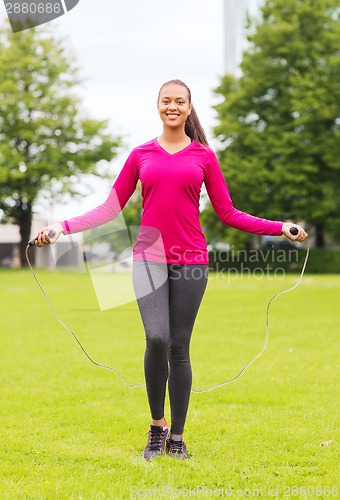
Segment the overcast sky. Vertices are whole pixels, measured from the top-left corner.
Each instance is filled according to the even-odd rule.
[[[212,107],[218,100],[212,93],[224,71],[223,28],[223,0],[140,0],[106,1],[80,0],[79,4],[66,15],[45,25],[56,34],[66,38],[70,53],[74,55],[80,68],[80,76],[84,82],[77,92],[82,96],[84,107],[93,118],[109,120],[112,133],[123,135],[127,148],[113,161],[113,172],[119,172],[130,149],[159,135],[162,129],[161,122],[157,114],[156,101],[159,88],[163,82],[173,78],[181,78],[191,87],[193,101],[201,121],[211,140],[211,130],[215,123],[215,114]],[[74,216],[101,202],[108,193],[110,183],[98,184],[95,196],[89,197],[81,203],[73,203],[65,207],[55,207],[48,216],[53,218]],[[46,27],[42,26],[38,28],[43,31]]]

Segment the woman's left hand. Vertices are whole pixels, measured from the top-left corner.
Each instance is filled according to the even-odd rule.
[[[308,235],[302,227],[296,224],[292,223],[284,223],[282,227],[282,234],[286,236],[290,241],[297,241],[301,242],[305,241],[308,237]],[[298,234],[295,235],[291,234],[290,230],[292,227],[296,228],[298,230]]]

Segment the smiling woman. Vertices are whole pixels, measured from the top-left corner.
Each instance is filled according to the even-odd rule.
[[[183,91],[180,96],[179,94],[179,85],[173,82],[162,87],[158,101],[158,108],[160,116],[164,124],[172,127],[173,123],[175,127],[183,126],[190,115],[192,109],[192,105],[187,94]]]
[[[160,117],[164,124],[163,133],[157,140],[162,147],[171,153],[189,144],[191,140],[195,140],[199,143],[208,146],[208,142],[203,128],[201,125],[192,103],[191,92],[189,87],[180,80],[170,80],[161,87],[158,97],[158,109]]]
[[[163,124],[163,131],[158,137],[132,150],[105,203],[82,215],[41,229],[37,237],[37,245],[41,246],[57,240],[61,233],[68,234],[94,228],[115,218],[122,210],[135,190],[139,179],[142,186],[143,210],[140,228],[133,250],[133,285],[146,336],[146,347],[144,361],[145,378],[152,422],[148,431],[149,436],[143,455],[147,461],[165,453],[165,446],[170,456],[180,459],[188,458],[183,437],[192,384],[192,375],[189,351],[192,330],[207,284],[209,262],[206,242],[199,220],[199,205],[201,188],[204,182],[215,212],[223,223],[240,230],[256,234],[277,235],[283,234],[293,241],[303,241],[308,236],[302,228],[293,224],[259,218],[237,210],[233,205],[227,185],[215,154],[208,145],[205,134],[191,101],[191,92],[185,83],[179,80],[170,80],[161,87],[157,102],[158,111]],[[163,415],[167,382],[169,392],[171,412],[171,430]],[[294,236],[288,231],[294,226],[298,231]],[[48,233],[55,230],[55,237],[51,240]]]

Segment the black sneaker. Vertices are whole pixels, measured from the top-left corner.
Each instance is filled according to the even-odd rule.
[[[169,430],[168,426],[159,426],[151,424],[148,432],[149,436],[148,437],[148,441],[145,449],[143,453],[143,458],[146,460],[151,460],[155,458],[160,455],[165,455],[165,443],[167,438],[169,434]]]
[[[186,449],[186,445],[182,438],[182,440],[181,441],[177,441],[170,439],[169,438],[166,442],[166,448],[171,458],[172,457],[178,459],[187,459],[188,457]]]

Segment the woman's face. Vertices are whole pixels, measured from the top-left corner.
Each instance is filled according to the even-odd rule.
[[[160,93],[158,104],[158,111],[161,119],[165,126],[173,128],[184,127],[187,118],[191,112],[192,105],[189,101],[189,94],[187,90],[184,86],[176,84],[168,84],[164,87],[163,87]]]

